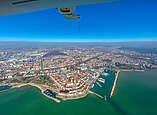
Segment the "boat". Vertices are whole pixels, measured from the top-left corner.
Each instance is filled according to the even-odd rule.
[[[105,83],[105,79],[101,78],[99,78],[98,81],[104,83]]]
[[[97,81],[96,84],[100,87],[102,87]]]
[[[92,86],[93,89],[94,85],[94,83]]]
[[[107,73],[102,74],[105,76],[106,76],[110,75]]]

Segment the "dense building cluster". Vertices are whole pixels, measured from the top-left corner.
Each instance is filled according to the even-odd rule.
[[[81,48],[75,47],[71,48],[51,48],[33,49],[29,48],[25,49],[0,49],[0,80],[11,80],[15,78],[35,78],[37,82],[40,78],[40,83],[49,85],[51,83],[55,84],[50,86],[53,87],[53,91],[57,93],[59,97],[70,97],[81,96],[85,95],[88,90],[92,85],[98,77],[104,70],[105,68],[113,70],[125,69],[130,70],[136,70],[157,69],[157,55],[149,53],[142,53],[125,49],[121,49],[113,47],[106,47],[86,48]],[[41,82],[42,80],[46,80],[50,82]]]
[[[46,72],[51,75],[52,72],[48,70],[59,68],[58,69],[62,70],[62,68],[67,68],[65,74],[68,74],[70,70],[76,71],[74,70],[81,66],[86,66],[90,70],[96,71],[93,69],[102,69],[105,67],[113,68],[115,66],[127,69],[131,69],[130,68],[134,69],[134,67],[140,69],[152,68],[156,68],[157,66],[157,56],[156,54],[146,53],[140,53],[135,51],[123,50],[118,49],[110,47],[106,48],[105,47],[103,48],[60,48],[38,49],[29,49],[25,50],[21,49],[10,49],[0,50],[0,75],[1,79],[4,78],[9,78],[19,76],[36,76],[40,74],[42,69]]]

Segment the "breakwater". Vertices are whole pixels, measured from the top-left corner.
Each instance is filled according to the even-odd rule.
[[[112,97],[117,83],[117,81],[119,74],[120,71],[117,71],[117,72],[114,82],[110,95],[110,99]]]

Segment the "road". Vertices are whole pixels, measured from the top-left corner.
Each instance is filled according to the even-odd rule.
[[[103,54],[99,55],[93,57],[81,62],[71,65],[60,67],[56,68],[44,69],[42,70],[44,71],[49,70],[62,69],[60,68],[72,67],[73,68],[83,63],[85,63],[100,56],[103,56],[101,55]]]

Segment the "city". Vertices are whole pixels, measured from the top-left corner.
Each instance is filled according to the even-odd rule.
[[[147,52],[142,53],[135,50],[129,50],[128,48],[118,47],[81,47],[47,48],[1,48],[0,53],[0,78],[1,86],[7,85],[13,88],[20,87],[26,85],[30,85],[38,87],[44,95],[56,101],[56,102],[60,102],[60,99],[65,100],[77,99],[84,97],[90,93],[95,94],[91,90],[94,86],[95,82],[98,86],[102,87],[97,81],[97,80],[104,83],[105,79],[98,77],[101,75],[105,75],[104,70],[115,71],[118,75],[120,71],[146,71],[148,70],[157,71],[157,53]],[[102,98],[107,98],[95,93],[97,95]],[[114,92],[114,89],[110,90],[110,94]],[[112,76],[115,80],[116,81],[116,76]],[[112,83],[114,88],[116,84]]]

